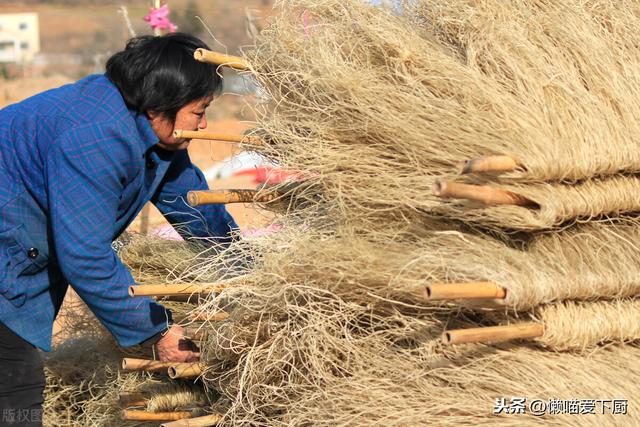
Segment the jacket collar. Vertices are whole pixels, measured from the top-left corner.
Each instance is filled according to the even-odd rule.
[[[128,108],[129,113],[134,120],[139,134],[143,142],[145,152],[153,146],[157,144],[158,138],[152,128],[145,114],[142,114]],[[127,108],[121,94],[115,84],[111,82],[105,73],[99,77],[103,79],[103,83],[106,83],[118,95],[121,100],[123,107]]]
[[[131,110],[130,111],[136,122],[138,132],[144,144],[145,151],[157,144],[159,140],[157,136],[153,130],[146,115],[135,112]]]

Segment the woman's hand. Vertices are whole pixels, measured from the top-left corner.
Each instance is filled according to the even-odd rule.
[[[191,341],[185,338],[183,328],[174,324],[168,330],[156,344],[160,361],[183,362],[199,362],[200,354],[198,347]]]

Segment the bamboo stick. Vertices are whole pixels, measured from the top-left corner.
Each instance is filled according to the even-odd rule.
[[[135,410],[124,410],[122,413],[123,420],[148,421],[169,421],[178,420],[191,417],[190,413],[185,411],[167,412],[151,412]]]
[[[189,191],[187,195],[187,202],[192,206],[197,206],[207,204],[247,203],[252,203],[257,192],[256,190],[245,190],[241,191],[227,190],[203,190],[199,191]]]
[[[210,312],[203,311],[199,312],[193,312],[189,314],[189,319],[192,321],[223,321],[229,317],[229,313],[222,311],[216,312],[214,313]]]
[[[518,161],[509,156],[503,155],[498,155],[496,156],[491,156],[475,159],[470,159],[465,161],[461,169],[461,174],[479,173],[496,174],[515,171],[519,168],[522,168]]]
[[[168,369],[168,375],[171,379],[184,378],[192,378],[197,377],[201,375],[205,368],[204,364],[200,362],[196,362],[194,363],[175,363],[170,367]]]
[[[506,289],[492,282],[472,282],[468,283],[437,283],[429,285],[424,288],[424,298],[431,301],[442,300],[469,299],[504,299],[506,296]]]
[[[194,58],[199,61],[216,65],[224,65],[241,71],[250,69],[247,61],[240,57],[228,55],[208,50],[199,47],[194,53]]]
[[[162,36],[164,32],[163,29],[164,28],[156,27],[152,30],[154,30],[154,36]],[[154,0],[153,3],[155,9],[160,9],[161,7],[161,0]]]
[[[130,286],[128,292],[131,297],[146,296],[180,296],[196,294],[202,294],[219,293],[229,286],[226,284],[221,284],[209,283],[207,284],[184,284],[148,285],[136,285]]]
[[[119,402],[120,406],[124,407],[143,406],[147,406],[150,399],[148,395],[144,393],[138,392],[122,392],[119,396]]]
[[[534,322],[526,322],[513,325],[462,329],[445,331],[442,336],[442,340],[444,344],[481,343],[506,341],[518,339],[528,339],[537,338],[543,335],[544,329],[542,324]]]
[[[195,328],[188,327],[184,328],[184,334],[185,338],[194,341],[199,341],[203,340],[206,332],[203,328]],[[195,319],[190,319],[193,320]]]
[[[126,371],[143,371],[152,372],[163,371],[167,369],[175,364],[175,362],[164,362],[160,361],[143,359],[127,358],[122,358],[122,369]]]
[[[148,405],[149,399],[139,399],[141,400],[136,400],[126,401],[120,402],[120,406],[123,408],[138,407],[145,407]]]
[[[197,191],[189,191],[187,194],[187,201],[189,205],[194,207],[197,206],[209,204],[247,203],[252,203],[256,202],[261,203],[267,203],[280,197],[280,193],[274,192],[258,195],[258,190],[201,190]]]
[[[524,197],[512,192],[491,187],[451,182],[439,181],[434,184],[433,192],[437,197],[446,198],[465,199],[480,202],[489,205],[511,205],[527,207],[533,207],[537,206],[534,202]]]
[[[257,137],[237,134],[230,134],[213,132],[201,131],[175,130],[173,134],[175,138],[195,139],[219,141],[233,143],[237,143],[247,145],[262,145],[264,144],[263,140]]]
[[[167,423],[163,423],[160,427],[207,427],[214,426],[218,424],[222,417],[220,414],[212,414],[209,415],[187,419],[185,419]]]

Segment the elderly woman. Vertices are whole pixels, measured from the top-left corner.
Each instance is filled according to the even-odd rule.
[[[127,227],[146,203],[151,201],[185,238],[198,237],[214,238],[223,243],[231,240],[236,224],[221,204],[193,209],[184,203],[187,190],[208,188],[203,173],[191,163],[186,149],[190,141],[173,137],[173,129],[195,130],[206,127],[205,110],[220,89],[221,81],[214,66],[193,60],[194,49],[207,47],[203,42],[189,35],[175,33],[160,37],[140,37],[131,40],[124,50],[109,58],[105,75],[92,75],[70,85],[48,91],[0,110],[0,410],[0,414],[36,413],[41,409],[44,380],[42,363],[37,348],[50,351],[52,326],[69,283],[123,347],[157,341],[160,360],[195,361],[199,354],[181,340],[182,330],[171,322],[171,313],[151,298],[130,298],[126,289],[135,282],[110,245]],[[0,420],[32,425],[40,423],[32,416],[27,420]]]

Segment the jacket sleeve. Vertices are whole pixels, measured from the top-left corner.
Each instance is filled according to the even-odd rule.
[[[150,298],[142,297],[133,298],[128,295],[128,286],[135,284],[134,279],[113,250],[111,244],[113,236],[119,200],[126,178],[127,162],[131,162],[132,149],[118,133],[86,126],[65,133],[53,144],[46,155],[45,167],[52,239],[57,255],[57,260],[63,275],[98,318],[123,347],[139,344],[167,328],[171,313]]]
[[[187,192],[191,190],[208,190],[208,185],[204,176],[200,169],[193,165],[186,150],[176,152],[175,157],[159,188],[151,200],[183,238],[213,238],[218,243],[227,244],[233,240],[238,227],[234,220],[223,205],[205,205],[191,208],[186,202]]]

